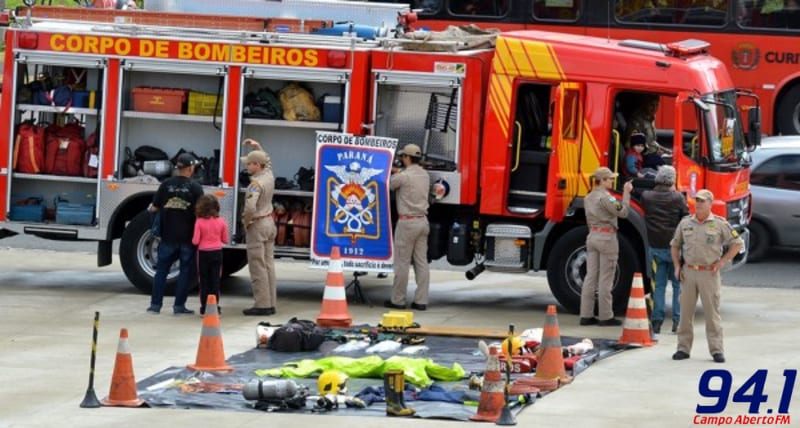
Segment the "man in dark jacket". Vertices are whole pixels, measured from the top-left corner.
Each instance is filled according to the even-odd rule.
[[[649,245],[649,257],[654,266],[655,288],[653,295],[654,305],[651,317],[654,333],[659,334],[665,315],[665,293],[668,278],[672,283],[673,289],[672,309],[672,333],[676,332],[680,314],[679,294],[680,290],[680,282],[674,275],[674,268],[670,253],[670,242],[677,226],[682,218],[689,214],[687,204],[683,195],[675,190],[676,170],[671,166],[665,165],[658,169],[655,180],[656,185],[653,190],[644,191],[641,198],[642,205],[644,209]]]
[[[177,159],[178,175],[165,180],[159,187],[149,210],[159,215],[161,240],[158,249],[158,256],[150,303],[147,312],[156,314],[160,313],[168,274],[174,261],[179,260],[179,271],[173,307],[173,313],[177,315],[191,314],[195,312],[185,307],[188,292],[196,278],[194,267],[196,249],[192,243],[195,219],[195,204],[198,198],[203,195],[203,187],[191,178],[198,162],[191,154],[183,153]]]

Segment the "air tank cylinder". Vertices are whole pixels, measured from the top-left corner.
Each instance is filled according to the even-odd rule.
[[[298,386],[293,380],[275,380],[263,381],[259,380],[250,382],[244,386],[242,392],[245,399],[250,400],[284,400],[292,397],[298,392]]]

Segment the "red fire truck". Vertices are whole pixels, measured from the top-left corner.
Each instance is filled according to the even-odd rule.
[[[752,97],[744,124],[736,104],[739,96],[721,62],[707,55],[704,42],[686,41],[667,45],[531,31],[504,33],[475,44],[470,36],[415,40],[410,37],[367,40],[350,36],[326,36],[219,27],[224,17],[213,21],[217,28],[189,28],[189,19],[161,25],[146,12],[137,12],[136,23],[98,22],[88,9],[76,17],[35,14],[7,30],[0,134],[0,235],[28,234],[50,239],[97,241],[99,266],[111,263],[113,240],[121,239],[119,255],[126,276],[141,291],[151,290],[157,244],[145,209],[165,172],[165,160],[184,150],[206,159],[205,190],[218,196],[234,239],[225,252],[224,268],[229,275],[246,263],[238,220],[242,201],[240,143],[246,136],[261,141],[272,156],[277,185],[276,200],[284,234],[276,249],[276,256],[308,257],[307,232],[291,221],[308,208],[314,190],[299,184],[301,173],[314,165],[316,129],[378,135],[421,144],[438,201],[430,208],[431,233],[429,259],[446,258],[452,265],[475,265],[466,274],[471,280],[482,271],[521,272],[546,269],[552,293],[567,310],[577,310],[585,267],[583,196],[590,190],[589,175],[602,164],[620,171],[625,117],[642,95],[656,95],[673,118],[670,129],[658,128],[658,142],[673,151],[666,159],[678,169],[678,187],[692,203],[695,190],[709,187],[716,196],[714,212],[725,217],[745,236],[749,216],[748,153],[759,141],[759,107]],[[634,201],[635,209],[620,226],[620,255],[614,300],[624,307],[633,272],[646,271],[645,255],[647,244],[642,211]],[[264,92],[278,93],[294,81],[320,101],[321,118],[309,121],[273,117],[251,103]],[[70,169],[65,154],[74,143],[83,148],[80,169]],[[67,101],[62,87],[69,87],[72,97]],[[638,180],[637,187],[648,187],[646,180]]]

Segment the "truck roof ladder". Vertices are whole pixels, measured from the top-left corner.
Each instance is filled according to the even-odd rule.
[[[372,47],[379,46],[379,42],[345,35],[322,35],[265,31],[245,31],[214,29],[175,27],[134,24],[124,24],[72,21],[68,21],[71,25],[86,25],[86,31],[138,37],[182,38],[191,39],[240,42],[258,42],[268,44],[310,44],[326,46],[349,47]],[[42,18],[32,18],[33,23],[42,23],[65,24],[63,20]]]

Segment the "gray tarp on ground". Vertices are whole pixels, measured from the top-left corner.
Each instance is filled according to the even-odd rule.
[[[317,352],[282,353],[256,348],[228,358],[228,364],[235,368],[234,372],[222,375],[206,372],[195,372],[182,367],[172,367],[138,382],[139,396],[152,406],[182,408],[199,408],[253,411],[253,402],[245,400],[238,388],[243,384],[259,379],[253,372],[258,369],[279,367],[287,362],[336,355],[359,357],[367,355],[362,351],[345,354],[330,353],[339,343],[325,342]],[[455,362],[459,363],[467,373],[481,373],[485,370],[486,360],[476,347],[479,339],[433,336],[426,336],[425,345],[431,348],[428,352],[418,356],[431,359],[438,364],[450,366]],[[445,402],[411,401],[406,404],[416,409],[418,417],[465,420],[476,412],[476,407]],[[577,375],[594,362],[618,352],[612,347],[615,342],[606,340],[594,340],[595,349],[584,356],[571,374]],[[385,416],[385,404],[379,401],[364,409],[341,408],[325,414],[338,414],[376,416]],[[349,395],[354,395],[367,386],[383,386],[381,379],[351,379],[347,383]],[[188,385],[199,380],[219,388],[221,392],[184,392],[180,385]],[[316,378],[294,380],[299,384],[308,386],[312,394],[317,393]],[[436,383],[448,390],[455,388],[465,389],[467,379],[462,382]],[[562,337],[562,345],[566,346],[579,342],[580,338]],[[314,402],[310,399],[306,409],[292,411],[310,413]],[[521,411],[522,407],[516,407],[515,412]],[[392,355],[383,354],[384,359]]]

